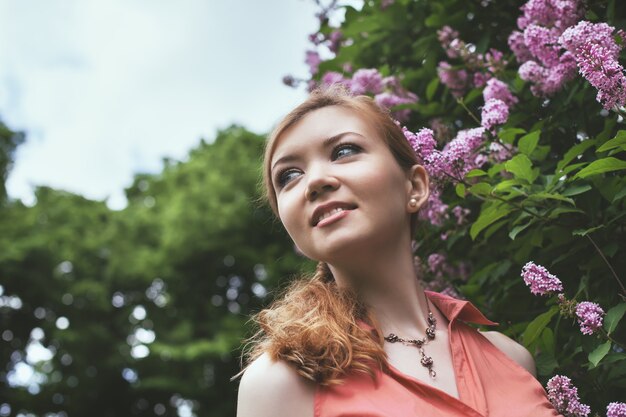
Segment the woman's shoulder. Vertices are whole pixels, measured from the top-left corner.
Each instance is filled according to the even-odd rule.
[[[534,359],[528,350],[523,346],[507,336],[497,331],[481,331],[480,333],[487,338],[490,342],[511,359],[527,370],[534,376],[536,376],[536,369]]]
[[[260,417],[269,416],[276,417],[297,415],[305,417],[313,415],[314,409],[315,383],[304,378],[289,364],[281,360],[273,361],[268,354],[264,353],[250,364],[245,370],[239,386],[237,417],[247,417],[251,416]]]

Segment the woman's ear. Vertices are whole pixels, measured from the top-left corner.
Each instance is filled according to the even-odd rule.
[[[414,213],[418,211],[423,204],[425,204],[429,196],[429,177],[423,166],[417,164],[412,166],[408,172],[408,181],[407,194],[408,200],[407,205],[409,213]]]

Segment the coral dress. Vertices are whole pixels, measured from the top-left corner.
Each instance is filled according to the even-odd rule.
[[[487,319],[468,301],[458,300],[442,294],[426,291],[426,295],[449,321],[449,340],[460,400],[442,391],[403,373],[392,367],[387,371],[377,371],[377,384],[369,376],[356,373],[349,375],[342,385],[330,387],[318,387],[315,394],[315,417],[407,417],[411,416],[428,417],[540,417],[560,415],[550,403],[542,386],[529,372],[504,354],[474,328],[463,322],[487,325],[497,324]]]

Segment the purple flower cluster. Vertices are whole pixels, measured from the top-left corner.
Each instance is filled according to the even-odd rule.
[[[590,335],[592,334],[602,327],[604,311],[597,303],[586,301],[577,304],[575,312],[580,326],[580,329],[583,334]]]
[[[455,97],[461,97],[469,88],[476,87],[482,87],[493,75],[498,73],[505,67],[507,63],[504,59],[503,53],[495,49],[491,49],[483,55],[475,52],[475,46],[471,44],[466,43],[459,38],[459,33],[449,26],[445,26],[437,32],[439,41],[444,49],[448,57],[462,61],[462,68],[455,68],[450,63],[443,61],[438,64],[437,73],[442,83],[447,86]]]
[[[350,84],[350,89],[353,94],[358,95],[366,94],[367,93],[378,94],[382,92],[384,87],[382,74],[381,76],[377,69],[359,69],[353,74],[351,83]]]
[[[524,14],[518,18],[517,24],[520,31],[513,31],[509,37],[508,43],[517,60],[521,65],[518,72],[522,79],[531,83],[531,92],[537,96],[549,96],[560,90],[565,83],[576,76],[576,62],[569,50],[562,53],[559,38],[566,28],[576,23],[582,16],[583,11],[579,0],[530,0],[520,8]]]
[[[442,201],[441,196],[441,191],[437,188],[431,187],[428,202],[419,210],[419,217],[424,220],[435,226],[442,226],[449,217],[448,210],[449,206]]]
[[[517,103],[518,99],[511,93],[507,84],[495,78],[491,78],[486,82],[486,86],[483,91],[483,97],[486,102],[491,99],[497,99],[502,101],[509,107],[511,107]]]
[[[427,260],[428,266],[431,273],[435,274],[436,276],[440,276],[444,273],[446,261],[445,255],[438,253],[434,253],[430,255]]]
[[[342,84],[354,95],[370,94],[374,95],[374,99],[379,106],[388,109],[392,109],[397,105],[414,103],[418,101],[418,97],[414,94],[404,89],[397,78],[392,76],[388,77],[383,77],[377,69],[360,69],[353,73],[352,78],[347,78],[342,74],[332,71],[325,73],[321,79],[321,85],[328,86],[335,84]],[[406,121],[410,115],[410,109],[403,109],[392,112],[393,117],[400,121]]]
[[[309,68],[311,75],[313,75],[317,74],[319,65],[322,61],[318,52],[316,51],[308,50],[310,51],[306,51],[306,57],[305,61]]]
[[[532,262],[528,262],[522,269],[522,276],[526,285],[530,287],[531,293],[535,295],[548,295],[555,292],[559,292],[563,291],[563,287],[561,281],[555,276],[549,273],[545,267],[536,264]]]
[[[593,23],[582,21],[575,26],[569,28],[563,32],[559,39],[560,44],[572,54],[579,68],[581,75],[591,83],[598,91],[596,99],[608,110],[616,106],[623,106],[626,102],[626,78],[623,67],[618,63],[618,58],[621,47],[614,41],[613,34],[615,28],[605,23]]]
[[[416,153],[419,159],[431,176],[433,188],[440,187],[451,180],[459,180],[470,170],[478,167],[477,162],[478,151],[485,141],[484,136],[485,128],[468,129],[459,131],[454,139],[447,143],[442,150],[436,150],[436,142],[432,130],[425,128],[416,133],[412,133],[408,129],[402,128],[405,136]]]
[[[608,404],[607,408],[606,417],[626,417],[626,403],[618,402],[613,402]]]
[[[505,123],[507,121],[509,114],[509,108],[505,102],[496,98],[492,98],[487,100],[482,109],[481,116],[481,125],[488,130],[493,131],[495,126]]]
[[[590,407],[581,403],[578,395],[577,388],[573,386],[571,381],[567,376],[555,375],[547,383],[548,398],[558,412],[567,417],[587,417],[590,412]]]
[[[455,97],[459,97],[462,96],[469,86],[471,81],[466,70],[464,69],[453,69],[448,62],[443,61],[438,64],[437,73],[442,83],[447,86]]]
[[[478,167],[485,162],[485,157],[478,152],[485,142],[485,129],[481,127],[459,131],[454,139],[449,142],[440,151],[436,147],[437,143],[432,130],[424,127],[415,134],[404,127],[402,131],[416,154],[420,162],[429,173],[431,180],[431,190],[428,202],[420,212],[422,217],[432,224],[439,226],[449,218],[448,206],[441,201],[441,192],[443,185],[451,181],[460,180],[470,170]],[[455,213],[459,225],[468,212]]]

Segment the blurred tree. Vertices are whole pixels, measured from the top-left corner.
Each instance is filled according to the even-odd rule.
[[[25,137],[22,132],[15,132],[11,130],[0,120],[0,205],[6,201],[7,196],[5,184],[6,181],[14,160],[14,153],[17,147],[24,142]]]
[[[176,415],[184,409],[200,416],[233,414],[236,401],[236,383],[228,380],[239,370],[239,349],[245,333],[245,322],[251,309],[258,309],[279,276],[289,276],[300,263],[283,231],[271,219],[269,209],[259,203],[259,177],[263,138],[235,126],[220,132],[213,143],[201,142],[184,163],[167,161],[161,175],[138,175],[127,192],[128,208],[118,212],[109,211],[105,204],[44,187],[36,189],[37,204],[29,208],[18,202],[9,202],[0,221],[0,266],[2,342],[0,350],[6,366],[0,373],[0,406],[11,408],[10,416],[25,411],[40,415],[52,412],[71,416]]]

